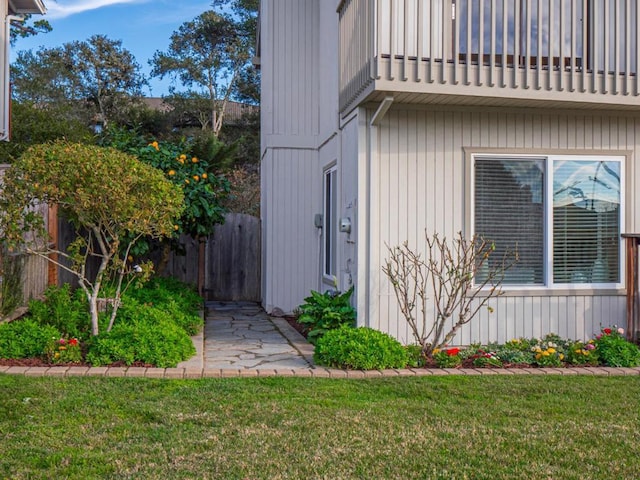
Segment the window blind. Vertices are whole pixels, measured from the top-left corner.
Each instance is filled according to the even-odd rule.
[[[501,261],[507,251],[517,250],[519,261],[506,272],[503,285],[540,285],[544,284],[544,178],[544,159],[490,158],[483,157],[475,159],[475,234],[495,243],[495,248],[489,263],[494,266]],[[478,265],[476,272],[476,284],[486,279],[487,269]]]

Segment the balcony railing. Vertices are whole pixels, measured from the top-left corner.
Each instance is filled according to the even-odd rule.
[[[411,94],[468,96],[476,99],[489,97],[513,102],[570,102],[583,106],[595,103],[627,108],[640,108],[639,86],[637,71],[640,60],[639,38],[640,10],[635,0],[343,0],[338,7],[340,22],[340,70],[341,106],[344,110],[376,91],[403,92]]]

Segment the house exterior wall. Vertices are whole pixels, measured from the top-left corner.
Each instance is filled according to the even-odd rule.
[[[351,234],[337,233],[337,286],[344,291],[353,284],[359,324],[381,329],[408,343],[413,341],[405,321],[400,314],[393,289],[381,270],[388,255],[387,247],[404,243],[424,247],[424,230],[450,238],[460,231],[470,237],[470,182],[466,152],[476,149],[537,153],[617,153],[626,156],[625,219],[622,232],[635,232],[640,226],[640,206],[634,190],[640,182],[640,170],[634,166],[640,140],[640,114],[634,111],[620,112],[605,104],[592,111],[576,103],[574,111],[552,102],[544,107],[539,101],[517,107],[500,103],[500,98],[478,97],[474,107],[461,95],[443,105],[426,102],[424,96],[406,96],[398,86],[340,112],[338,59],[339,43],[337,0],[261,0],[262,126],[263,304],[269,312],[291,312],[313,290],[332,288],[322,275],[322,230],[314,227],[314,215],[323,211],[323,172],[332,165],[337,166],[338,216],[351,219]],[[492,313],[485,309],[456,336],[455,343],[505,341],[518,336],[534,337],[552,332],[568,338],[587,339],[605,325],[626,324],[626,293],[622,290],[542,290],[517,289],[491,301]],[[379,122],[371,122],[386,95],[394,96],[394,104]]]
[[[322,3],[315,0],[262,0],[260,5],[262,90],[261,105],[261,200],[263,260],[262,271],[263,305],[269,313],[292,312],[312,290],[331,288],[330,284],[322,281],[321,264],[322,231],[314,226],[314,215],[322,213],[323,199],[322,184],[323,172],[328,166],[337,164],[340,146],[338,130],[338,88],[336,52],[338,21],[334,11],[338,4],[333,0]]]
[[[534,152],[561,151],[567,153],[613,151],[632,152],[628,159],[626,173],[626,231],[635,231],[640,223],[634,186],[640,181],[640,171],[634,167],[635,153],[640,145],[640,117],[630,115],[559,112],[461,108],[438,109],[400,105],[391,109],[376,129],[365,123],[362,128],[370,131],[372,138],[370,150],[370,255],[368,259],[369,283],[367,287],[370,298],[362,303],[368,310],[359,312],[359,322],[387,332],[404,341],[412,341],[406,322],[399,312],[393,288],[381,270],[389,254],[386,245],[395,246],[407,241],[415,248],[424,246],[424,231],[435,232],[450,238],[460,230],[469,237],[469,184],[466,179],[465,149],[484,148]],[[626,320],[624,291],[574,292],[556,292],[549,290],[533,293],[520,290],[505,295],[490,303],[495,312],[491,314],[485,309],[457,335],[454,343],[465,344],[476,342],[505,341],[518,336],[533,337],[552,332],[567,338],[589,338],[600,329],[600,325],[624,325]],[[361,284],[360,295],[365,295]],[[368,110],[369,119],[374,110]]]

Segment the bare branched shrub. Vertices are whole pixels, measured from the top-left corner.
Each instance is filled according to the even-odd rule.
[[[493,298],[502,295],[501,287],[506,271],[517,262],[517,253],[507,251],[501,259],[492,258],[496,245],[478,236],[467,241],[460,231],[451,243],[435,234],[430,236],[426,233],[427,255],[424,259],[405,242],[401,246],[389,247],[390,257],[386,260],[383,270],[391,282],[401,311],[425,356],[451,342],[462,326],[470,322],[482,308],[492,309],[487,304]],[[428,291],[433,295],[432,299],[435,310],[435,318],[428,319]],[[449,319],[453,322],[448,328]]]

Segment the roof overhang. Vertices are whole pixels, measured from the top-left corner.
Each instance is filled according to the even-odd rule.
[[[46,7],[43,0],[8,0],[9,14],[45,14],[46,11]]]

